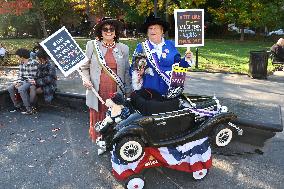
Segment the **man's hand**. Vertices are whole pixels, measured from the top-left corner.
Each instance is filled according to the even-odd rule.
[[[91,89],[93,86],[92,82],[89,80],[83,80],[83,84],[87,89]]]

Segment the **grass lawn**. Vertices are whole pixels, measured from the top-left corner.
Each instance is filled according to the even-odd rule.
[[[199,66],[198,70],[211,71],[239,73],[248,73],[248,67],[249,61],[250,51],[259,50],[268,50],[272,46],[274,42],[252,41],[246,41],[242,42],[235,40],[209,39],[205,39],[205,47],[199,47]],[[32,49],[34,41],[40,41],[36,39],[9,39],[0,41],[9,51],[13,53],[16,49],[21,47],[25,48]],[[121,39],[121,43],[122,42],[129,46],[130,50],[130,54],[132,54],[138,42],[142,41],[142,39],[135,39],[127,40]],[[82,38],[76,38],[76,40],[82,49],[85,49],[85,46],[88,39]],[[9,64],[15,65],[17,60],[13,57]],[[272,71],[273,67],[269,59],[268,71]],[[180,53],[183,55],[187,48],[179,48]],[[191,48],[194,53],[196,48]]]

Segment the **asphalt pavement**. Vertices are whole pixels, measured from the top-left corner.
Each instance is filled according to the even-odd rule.
[[[74,109],[50,106],[43,106],[38,114],[27,116],[16,113],[12,114],[4,110],[0,112],[1,117],[0,122],[0,151],[0,188],[7,189],[11,189],[26,188],[30,189],[49,188],[91,189],[96,188],[109,189],[113,188],[118,189],[123,189],[124,183],[116,180],[112,175],[111,170],[110,156],[109,152],[99,157],[96,153],[97,147],[87,138],[88,128],[88,111],[80,112]],[[177,171],[165,168],[156,168],[150,169],[145,173],[146,183],[146,189],[166,189],[207,188],[232,188],[236,189],[243,188],[282,188],[284,176],[283,152],[284,142],[282,138],[274,138],[265,146],[263,155],[253,154],[230,156],[219,155],[213,154],[213,166],[203,181],[193,181],[191,174]]]
[[[88,112],[57,106],[43,106],[38,114],[30,116],[25,116],[18,113],[12,114],[3,109],[0,112],[0,188],[8,189],[19,188],[101,188],[106,189],[111,188],[122,189],[124,183],[116,181],[111,172],[110,155],[97,156],[96,147],[88,138]],[[213,154],[213,166],[204,180],[196,182],[192,178],[190,174],[164,168],[151,169],[146,172],[146,189],[157,189],[214,188],[232,188],[236,189],[243,188],[283,188],[284,182],[284,135],[282,131],[269,141],[262,150],[264,155],[251,154],[228,156]],[[252,79],[246,75],[215,73],[189,72],[184,91],[192,94],[213,95],[221,98],[224,105],[228,104],[230,108],[240,112],[247,112],[251,118],[256,120],[273,121],[278,109],[284,110],[284,72],[277,72],[266,80],[260,80]],[[85,94],[78,74],[73,74],[66,79],[59,73],[58,88],[62,92]],[[0,75],[0,87],[5,86],[14,78],[13,73],[5,75]]]

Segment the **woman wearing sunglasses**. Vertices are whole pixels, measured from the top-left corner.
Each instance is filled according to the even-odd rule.
[[[109,98],[109,94],[112,94],[116,92],[120,92],[129,95],[131,91],[130,77],[129,72],[129,47],[122,43],[118,42],[120,30],[122,25],[120,21],[109,17],[105,17],[93,27],[92,36],[96,38],[87,42],[86,49],[86,56],[90,59],[80,68],[84,76],[83,80],[83,84],[86,88],[86,103],[90,110],[90,126],[89,133],[92,140],[95,141],[97,138],[94,128],[95,123],[104,119],[106,114],[107,108],[105,105],[100,102],[98,96],[92,92],[92,86],[98,93],[100,98],[104,101]]]

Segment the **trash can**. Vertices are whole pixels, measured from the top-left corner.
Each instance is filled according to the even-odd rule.
[[[267,52],[263,50],[264,51],[250,51],[250,56],[249,69],[249,73],[252,78],[259,79],[267,79],[267,72],[268,58],[268,54]]]

